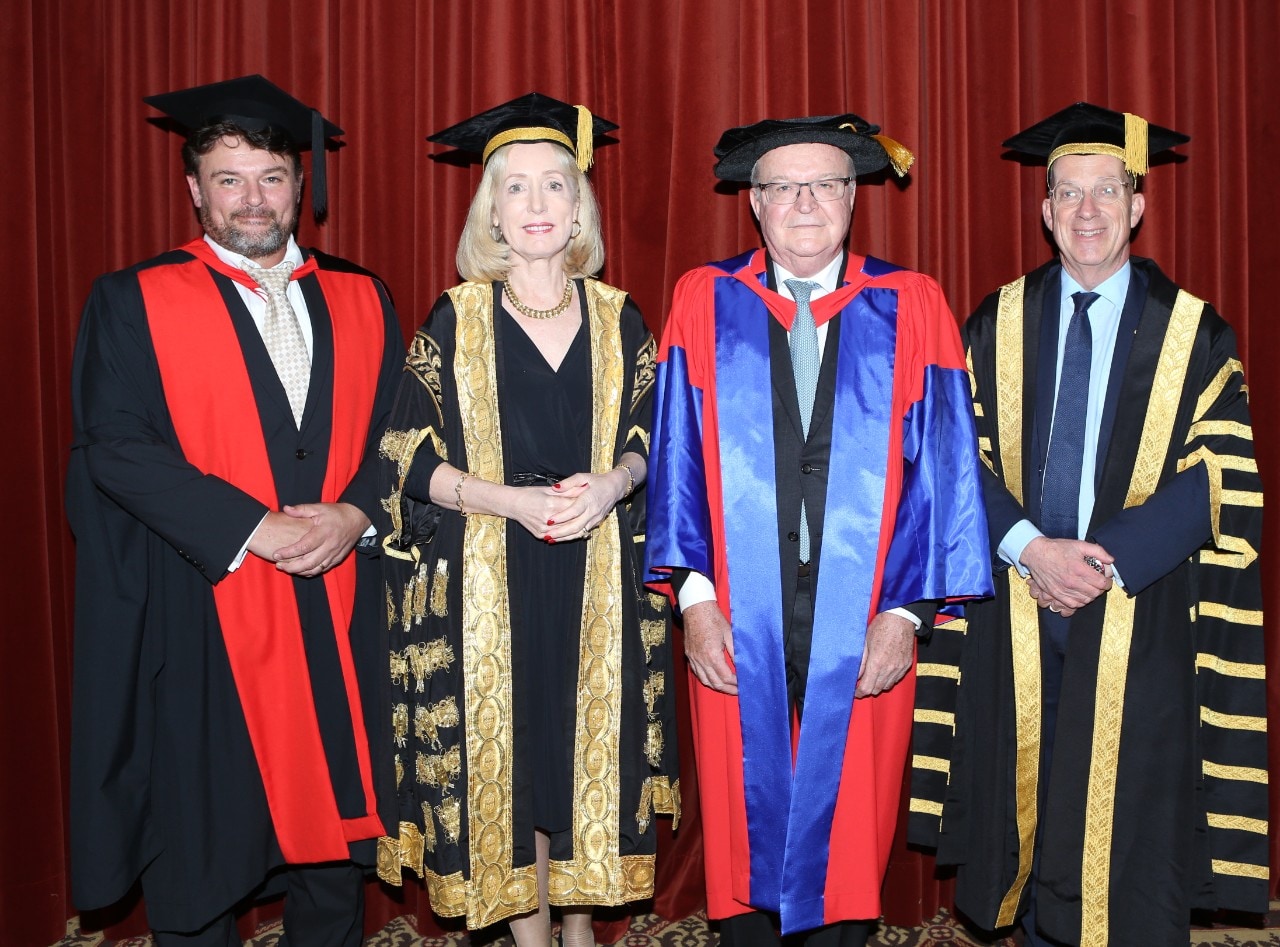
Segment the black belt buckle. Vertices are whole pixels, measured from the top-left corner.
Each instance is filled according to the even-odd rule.
[[[810,577],[811,563],[807,562],[802,562],[798,564],[798,570],[797,575],[801,578],[805,578]]]

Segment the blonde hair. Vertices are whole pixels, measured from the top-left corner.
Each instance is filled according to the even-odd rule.
[[[491,229],[499,186],[506,173],[509,145],[503,145],[492,154],[485,166],[479,186],[471,204],[457,250],[456,261],[459,273],[468,281],[487,282],[505,280],[510,270],[510,248],[505,242],[494,239]],[[578,234],[570,239],[565,252],[565,269],[570,278],[594,276],[603,267],[605,256],[599,209],[588,178],[577,166],[573,154],[556,146],[557,163],[579,205],[577,220],[580,226]]]

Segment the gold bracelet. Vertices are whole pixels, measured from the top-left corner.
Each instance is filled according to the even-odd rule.
[[[463,472],[455,484],[455,492],[457,499],[458,513],[464,517],[468,515],[464,508],[462,493],[462,488],[464,483],[471,475],[467,472]]]
[[[635,485],[635,478],[631,467],[627,464],[623,463],[616,466],[614,469],[622,469],[626,471],[628,475],[628,483],[622,498],[625,499],[633,492]]]

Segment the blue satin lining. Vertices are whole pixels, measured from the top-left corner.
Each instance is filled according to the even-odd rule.
[[[904,422],[904,477],[893,540],[887,558],[877,612],[920,600],[962,596],[985,597],[993,594],[986,518],[976,454],[976,440],[967,371],[933,366],[925,370],[922,400],[912,406]]]
[[[743,750],[743,769],[750,852],[751,904],[762,909],[778,910],[787,833],[787,804],[791,796],[791,746],[779,579],[781,572],[777,539],[777,510],[769,340],[770,315],[758,297],[735,279],[715,282],[716,393],[724,509],[725,538]]]
[[[883,518],[887,452],[891,429],[898,295],[894,290],[865,289],[844,309],[841,318],[827,496],[817,582],[812,645],[789,825],[781,913],[784,932],[813,928],[824,924],[824,898],[833,818],[841,777],[858,673],[862,659]]]
[[[654,413],[649,456],[647,494],[646,582],[668,582],[670,568],[688,568],[715,578],[702,437],[703,393],[689,381],[686,352],[672,345],[656,368]]]

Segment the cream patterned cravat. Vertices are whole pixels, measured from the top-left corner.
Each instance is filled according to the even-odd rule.
[[[241,265],[267,294],[267,311],[262,333],[265,345],[288,398],[295,422],[300,427],[308,390],[311,361],[295,312],[288,298],[287,289],[295,263],[284,261],[271,268],[248,265]]]

